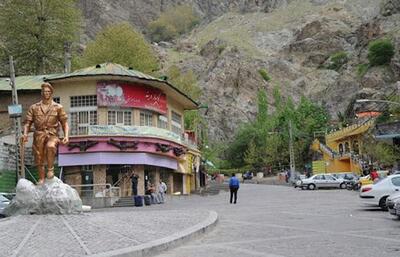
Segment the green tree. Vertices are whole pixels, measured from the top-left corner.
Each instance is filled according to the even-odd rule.
[[[64,50],[64,45],[66,42],[73,43],[78,40],[81,17],[80,13],[76,6],[76,0],[2,0],[0,6],[0,49],[2,59],[1,62],[7,63],[8,59],[8,55],[13,55],[17,63],[16,68],[17,74],[43,74],[51,72],[58,72],[63,70]]]
[[[108,26],[97,34],[95,40],[88,44],[81,58],[82,59],[77,62],[84,66],[89,66],[106,62],[112,62],[127,66],[139,71],[150,74],[159,69],[158,61],[150,45],[141,34],[136,31],[129,23],[124,23],[126,22]]]
[[[394,51],[394,47],[391,41],[387,39],[380,39],[378,40],[373,41],[369,44],[368,51],[368,59],[370,63],[370,65],[375,66],[387,64],[390,62],[395,53]]]
[[[187,32],[193,28],[199,22],[199,18],[193,10],[192,6],[186,5],[179,5],[171,8],[167,10],[159,16],[159,18],[149,24],[148,29],[151,40],[155,42],[164,41],[169,41],[177,36]]]
[[[190,97],[194,100],[198,100],[201,94],[201,89],[199,88],[196,76],[192,70],[190,70],[186,72],[181,72],[181,71],[177,66],[173,65],[167,70],[166,74],[168,79],[168,80],[171,84],[175,86],[181,91]]]

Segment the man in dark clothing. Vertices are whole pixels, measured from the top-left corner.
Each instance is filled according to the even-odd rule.
[[[230,195],[230,203],[232,204],[232,201],[234,197],[234,201],[233,203],[236,204],[237,200],[237,192],[239,188],[239,183],[240,185],[238,178],[234,175],[236,174],[232,173],[232,176],[229,181]]]
[[[139,176],[134,173],[131,175],[132,191],[132,195],[135,196],[138,194],[137,189]]]

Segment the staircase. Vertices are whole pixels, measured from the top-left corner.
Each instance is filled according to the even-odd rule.
[[[212,181],[205,187],[207,188],[202,188],[198,191],[194,193],[204,196],[211,195],[218,195],[221,190],[228,191],[229,189],[229,185],[225,183],[218,183],[214,181]]]
[[[126,196],[128,197],[123,197],[119,198],[119,200],[118,201],[114,203],[112,207],[132,207],[134,206],[134,202],[132,197],[130,196]]]

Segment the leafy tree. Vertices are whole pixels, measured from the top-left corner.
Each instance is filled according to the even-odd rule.
[[[187,32],[193,28],[199,22],[199,18],[194,12],[192,7],[188,5],[181,5],[169,9],[165,12],[161,14],[159,18],[149,24],[148,29],[150,35],[150,39],[155,42],[165,41],[169,41],[177,36]]]
[[[369,44],[368,51],[368,59],[370,63],[370,65],[375,66],[387,64],[390,62],[395,53],[394,51],[394,47],[391,41],[387,39],[380,39],[378,40],[373,41]]]
[[[158,61],[150,45],[141,34],[136,31],[129,23],[124,23],[126,22],[108,26],[97,34],[95,40],[88,44],[79,63],[84,66],[89,66],[106,62],[112,62],[121,64],[146,73],[152,73],[159,69]]]
[[[58,72],[63,70],[64,50],[64,44],[68,42],[72,43],[78,40],[80,22],[81,20],[80,12],[76,7],[76,0],[3,0],[0,6],[0,54],[1,62],[7,63],[8,59],[8,55],[13,55],[16,62],[16,72],[19,74],[43,74],[51,72]]]
[[[167,70],[166,74],[168,81],[178,88],[181,91],[190,97],[194,100],[198,100],[201,94],[201,90],[198,85],[196,76],[192,70],[182,73],[180,69],[177,66],[173,65]]]

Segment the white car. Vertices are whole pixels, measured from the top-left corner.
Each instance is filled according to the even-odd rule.
[[[368,205],[379,206],[383,210],[387,210],[386,200],[390,195],[395,193],[400,190],[400,175],[398,174],[396,175],[392,175],[385,178],[381,180],[374,184],[366,185],[361,187],[360,192],[360,197],[363,203]]]
[[[390,214],[395,215],[396,215],[396,210],[394,208],[395,203],[398,201],[400,201],[400,191],[390,195],[386,200],[386,205],[388,209]]]
[[[299,187],[303,189],[306,189],[313,190],[317,188],[339,188],[343,189],[347,186],[346,185],[343,179],[337,179],[331,175],[329,174],[318,174],[309,178],[303,179],[296,182],[297,187]]]

